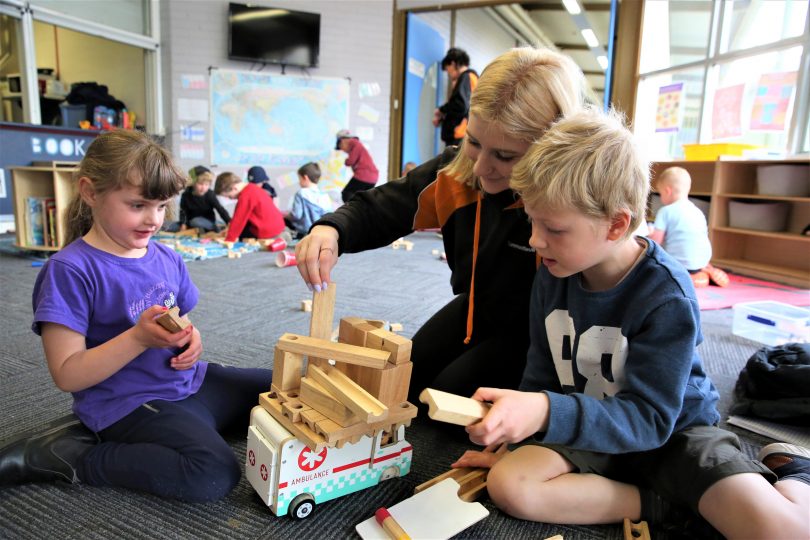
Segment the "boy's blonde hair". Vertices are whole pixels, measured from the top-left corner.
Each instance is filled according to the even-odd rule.
[[[671,187],[673,194],[679,197],[688,194],[691,188],[691,177],[688,171],[681,167],[669,167],[660,173],[655,180],[655,184],[660,191],[660,186],[665,185]]]
[[[588,108],[559,121],[551,127],[541,139],[533,144],[522,159],[513,169],[510,186],[520,194],[527,206],[541,205],[558,209],[573,208],[592,218],[611,219],[625,209],[631,214],[631,222],[624,237],[630,237],[644,218],[649,190],[649,165],[640,156],[633,136],[625,126],[620,115],[613,111],[604,113],[594,108]]]
[[[232,172],[223,172],[217,176],[214,189],[215,194],[220,195],[225,192],[231,189],[232,186],[242,181],[241,178]]]
[[[77,180],[84,177],[89,178],[96,193],[103,194],[128,186],[140,188],[142,196],[149,200],[167,200],[178,194],[186,185],[186,176],[174,163],[170,153],[157,142],[143,132],[132,130],[116,130],[101,134],[90,144],[74,176]],[[92,210],[83,200],[78,190],[71,200],[66,210],[66,245],[88,233],[93,224]]]
[[[539,138],[556,119],[580,109],[584,102],[584,76],[575,63],[567,56],[550,50],[524,47],[513,49],[499,56],[484,69],[470,100],[470,114],[489,122],[497,123],[507,135],[521,141],[532,142]],[[454,176],[458,181],[477,189],[481,185],[473,173],[473,161],[469,159],[464,151],[466,143],[465,137],[454,160],[442,170]]]

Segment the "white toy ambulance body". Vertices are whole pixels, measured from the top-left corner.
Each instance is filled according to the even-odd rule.
[[[264,501],[278,517],[288,514],[300,520],[308,516],[317,504],[376,485],[381,481],[407,474],[410,470],[412,458],[412,446],[404,439],[405,429],[401,424],[394,433],[379,432],[373,436],[364,436],[356,443],[345,443],[341,448],[325,447],[319,452],[312,451],[260,406],[252,410],[248,437],[245,469],[248,480]]]

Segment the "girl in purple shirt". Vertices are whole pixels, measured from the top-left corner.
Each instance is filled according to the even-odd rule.
[[[161,229],[169,202],[185,186],[185,178],[166,151],[142,132],[120,130],[102,134],[90,145],[78,171],[78,190],[67,211],[67,246],[50,258],[37,278],[33,294],[34,332],[41,336],[49,369],[58,388],[73,394],[73,410],[80,421],[17,441],[0,450],[0,485],[61,479],[96,486],[119,486],[189,501],[207,501],[222,498],[236,485],[240,477],[240,463],[219,432],[237,422],[246,423],[259,393],[271,387],[272,371],[264,369],[238,369],[200,361],[203,349],[199,331],[192,325],[172,334],[157,323],[156,318],[173,306],[179,306],[183,319],[198,302],[198,293],[181,258],[175,252],[149,238]]]

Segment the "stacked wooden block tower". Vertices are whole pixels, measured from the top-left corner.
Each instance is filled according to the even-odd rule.
[[[314,293],[310,337],[287,333],[281,336],[275,347],[274,368],[271,392],[259,395],[259,404],[287,429],[311,449],[319,452],[324,446],[341,448],[346,442],[356,442],[365,435],[371,436],[382,430],[391,433],[401,425],[409,426],[418,409],[407,401],[412,365],[410,359],[411,341],[385,329],[379,322],[353,317],[340,319],[338,343],[331,341],[336,286],[331,283],[326,291]]]

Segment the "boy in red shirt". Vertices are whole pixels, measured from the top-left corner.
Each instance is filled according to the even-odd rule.
[[[378,181],[379,173],[369,153],[356,135],[345,129],[339,131],[336,136],[336,150],[341,150],[349,155],[344,164],[353,170],[353,176],[341,193],[343,202],[348,202],[355,193],[373,188]]]
[[[226,172],[219,175],[216,180],[215,189],[215,194],[238,200],[227,233],[225,240],[232,243],[242,238],[257,238],[268,239],[281,235],[286,230],[282,214],[275,205],[269,194],[257,184],[243,182],[236,174],[230,172]]]

